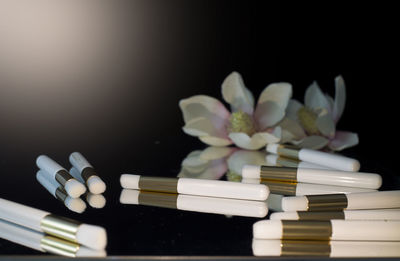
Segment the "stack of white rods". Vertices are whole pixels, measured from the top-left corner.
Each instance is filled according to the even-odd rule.
[[[272,213],[269,220],[258,221],[253,226],[253,253],[257,256],[291,256],[295,255],[310,256],[351,257],[391,257],[400,256],[400,191],[377,191],[383,182],[380,174],[359,172],[360,164],[357,160],[333,154],[307,149],[296,149],[276,144],[267,145],[267,151],[273,154],[267,155],[266,160],[269,165],[279,165],[284,167],[245,165],[242,170],[242,182],[249,183],[262,183],[270,186],[271,193],[281,194],[276,210],[281,212]]]
[[[103,253],[107,243],[107,235],[105,229],[99,226],[86,224],[54,215],[48,212],[21,204],[0,198],[0,220],[24,227],[27,231],[30,229],[52,237],[59,241],[61,247],[63,246],[62,242],[67,241],[65,248],[70,249],[68,246],[71,242],[76,245],[73,255],[76,254],[79,249],[86,249],[79,247],[83,246],[91,249],[98,250]],[[37,234],[32,237],[32,241],[36,241],[42,236]],[[7,238],[12,238],[9,234]],[[13,240],[17,240],[15,237]]]
[[[97,174],[92,166],[81,153],[75,152],[70,155],[69,160],[72,165],[72,167],[69,172],[55,161],[45,155],[39,156],[36,161],[37,165],[40,169],[37,173],[37,179],[41,185],[47,189],[52,195],[62,201],[68,209],[81,214],[85,209],[86,205],[79,197],[84,194],[87,202],[94,208],[101,208],[105,206],[106,202],[105,198],[102,194],[106,189],[106,185]]]

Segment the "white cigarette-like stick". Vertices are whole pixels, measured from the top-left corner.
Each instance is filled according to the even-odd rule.
[[[382,179],[379,174],[371,173],[364,173],[358,172],[358,173],[346,171],[321,169],[304,169],[284,167],[265,166],[255,165],[245,165],[242,169],[242,178],[250,178],[271,180],[289,182],[297,182],[317,184],[340,186],[364,188],[369,189],[377,189],[381,187],[382,183]]]
[[[39,168],[44,170],[50,175],[52,179],[54,179],[61,185],[62,185],[67,192],[71,197],[76,198],[80,196],[86,192],[86,189],[84,185],[74,178],[65,169],[52,159],[45,155],[42,155],[37,158],[36,163]]]
[[[269,189],[271,194],[277,194],[289,196],[314,195],[327,194],[333,194],[344,193],[344,194],[360,192],[376,192],[377,190],[372,189],[358,188],[338,186],[325,185],[306,183],[279,182],[278,181],[244,178],[243,177],[241,183],[256,184],[263,184],[267,185]]]
[[[282,207],[284,211],[337,211],[346,209],[351,210],[374,209],[379,209],[400,208],[400,190],[395,190],[393,191],[385,191],[371,192],[357,193],[341,194],[319,195],[312,195],[289,197],[282,198]]]
[[[266,202],[268,206],[269,210],[276,211],[283,211],[282,206],[282,199],[285,197],[282,195],[271,193],[270,193]]]
[[[262,184],[247,184],[235,182],[216,180],[210,180],[186,178],[176,178],[152,177],[128,174],[123,174],[120,179],[121,187],[128,189],[135,189],[149,191],[184,194],[202,196],[229,198],[252,200],[266,200],[269,194],[269,190],[268,187]]]
[[[266,147],[267,152],[268,152],[282,156],[300,160],[324,166],[335,169],[346,171],[358,171],[360,168],[360,164],[358,160],[351,158],[335,154],[305,148],[301,149],[291,147],[278,144],[268,144]]]
[[[69,219],[57,216],[45,211],[34,208],[14,202],[0,198],[0,218],[13,223],[38,231],[64,239],[68,241],[75,242],[93,249],[104,249],[107,243],[107,237],[106,230],[99,226],[85,224]]]
[[[253,254],[256,256],[284,256],[288,257],[293,256],[304,256],[311,257],[309,256],[332,257],[357,257],[361,258],[363,257],[367,258],[382,257],[400,257],[400,242],[354,241],[319,241],[279,240],[253,239],[252,246]]]
[[[71,257],[105,257],[106,254],[105,250],[97,250],[91,249],[81,245],[58,238],[17,225],[4,220],[0,220],[0,238],[4,239],[23,246],[43,252],[47,252],[53,254]]]
[[[99,209],[104,207],[106,204],[106,198],[101,194],[95,194],[88,192],[86,195],[86,200],[91,207]]]
[[[256,222],[253,226],[253,237],[259,239],[277,239],[300,240],[344,240],[367,241],[400,241],[400,221],[380,221],[340,220],[312,221],[285,220],[264,220]]]
[[[306,169],[332,169],[332,168],[308,162],[280,156],[276,154],[270,154],[266,155],[266,161],[267,165],[274,166],[288,167]]]
[[[263,218],[268,214],[268,207],[265,201],[259,201],[243,200],[222,198],[188,195],[167,193],[151,192],[127,189],[123,189],[120,198],[120,203],[125,204],[143,205],[160,207],[177,209],[187,211],[237,216],[241,216]]]
[[[354,220],[400,220],[400,209],[375,209],[373,210],[354,210],[332,211],[313,212],[311,211],[301,211],[279,212],[275,212],[270,215],[270,220],[329,220],[333,219]]]
[[[83,213],[86,208],[86,204],[85,203],[82,199],[78,198],[73,198],[69,196],[62,186],[58,184],[55,180],[50,178],[48,174],[43,170],[39,170],[36,175],[36,177],[39,183],[51,194],[56,198],[63,202],[66,207],[72,211],[79,213]]]
[[[94,194],[99,194],[103,193],[106,189],[106,185],[101,179],[96,172],[93,167],[80,152],[74,152],[70,155],[69,159],[70,163],[78,170],[79,174],[79,175],[75,174],[77,179],[78,175],[86,184],[89,189],[90,192]],[[75,175],[71,173],[73,176]]]

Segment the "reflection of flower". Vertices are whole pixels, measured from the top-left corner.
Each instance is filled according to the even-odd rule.
[[[254,150],[259,149],[270,143],[276,143],[280,141],[281,135],[281,128],[276,126],[284,117],[285,111],[292,94],[292,86],[287,83],[279,83],[271,84],[264,89],[260,97],[254,110],[254,98],[252,94],[244,85],[241,75],[236,72],[232,72],[224,81],[222,85],[222,94],[225,101],[230,104],[232,113],[228,111],[222,103],[216,99],[205,95],[197,95],[180,101],[180,107],[182,111],[185,124],[183,128],[184,132],[190,135],[198,137],[201,141],[209,145],[216,146],[225,146],[234,144],[241,148]]]
[[[231,147],[214,147],[210,146],[203,150],[195,150],[188,154],[181,164],[181,170],[177,177],[209,179],[220,179],[226,172],[228,181],[229,180],[241,181],[241,172],[242,168],[245,164],[260,165],[266,165],[266,159],[265,161],[266,151],[243,150]]]
[[[295,100],[290,100],[287,110],[285,119],[279,124],[282,128],[282,138],[281,142],[290,142],[302,147],[320,149],[326,146],[330,149],[338,151],[358,144],[358,134],[346,131],[336,131],[336,125],[342,115],[345,106],[346,96],[345,84],[342,76],[335,77],[335,99],[326,94],[323,94],[316,82],[312,83],[307,89],[305,94],[304,105]]]

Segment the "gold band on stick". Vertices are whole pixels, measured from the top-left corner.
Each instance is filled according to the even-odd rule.
[[[67,192],[60,186],[61,187],[59,187],[56,189],[55,194],[56,198],[63,202],[65,201],[65,200],[68,196]]]
[[[140,205],[153,206],[159,207],[176,209],[177,207],[177,200],[178,194],[167,193],[163,193],[146,191],[141,191],[139,194],[138,201]]]
[[[50,253],[71,257],[75,257],[80,247],[80,245],[76,243],[71,242],[51,236],[44,236],[41,240],[40,244],[42,249]]]
[[[63,186],[65,186],[66,182],[73,178],[68,172],[64,170],[61,170],[57,172],[55,176],[56,181]]]
[[[178,179],[179,178],[171,178],[155,177],[151,177],[141,176],[139,180],[139,189],[142,190],[149,191],[153,191],[169,193],[178,193],[177,189]]]
[[[341,211],[347,208],[348,204],[348,202],[347,198],[345,194],[329,194],[327,195],[307,195],[306,197],[308,201],[308,211]]]
[[[299,164],[299,162],[298,160],[284,157],[278,157],[276,161],[277,165],[279,165],[285,167],[297,168]]]
[[[322,220],[341,219],[341,220],[345,219],[345,216],[343,211],[318,212],[298,211],[297,213],[299,217],[299,220]]]
[[[277,149],[277,153],[278,155],[294,159],[299,159],[299,148],[292,146],[287,146],[279,145]]]
[[[81,175],[84,181],[86,182],[88,181],[90,177],[94,176],[98,176],[97,175],[94,169],[90,167],[87,167],[83,169]]]
[[[261,179],[272,180],[290,182],[297,182],[297,169],[295,168],[286,168],[270,166],[261,166],[260,171],[260,175]]]
[[[45,233],[73,242],[77,242],[76,234],[80,225],[80,223],[74,220],[69,219],[51,214],[50,214],[46,216],[41,220],[41,228]]]
[[[295,196],[296,194],[297,183],[284,182],[265,180],[261,180],[261,182],[259,183],[267,185],[270,191],[270,193],[281,195],[291,196]]]
[[[329,257],[331,252],[331,247],[329,241],[309,241],[289,240],[281,240],[281,256],[324,256]]]
[[[308,221],[286,220],[281,220],[283,229],[282,234],[282,239],[297,240],[329,240],[332,235],[332,227],[330,221]]]

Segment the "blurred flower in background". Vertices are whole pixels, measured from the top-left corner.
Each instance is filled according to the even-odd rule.
[[[264,89],[259,97],[256,107],[254,104],[254,98],[251,92],[245,86],[242,78],[240,74],[236,72],[232,72],[226,78],[222,84],[222,91],[223,99],[231,106],[231,112],[227,110],[223,104],[215,98],[203,95],[197,95],[180,101],[179,105],[182,112],[185,124],[182,130],[187,134],[198,137],[203,142],[212,146],[227,146],[233,144],[244,149],[257,150],[270,143],[276,143],[281,141],[281,127],[275,126],[285,117],[285,112],[292,94],[292,86],[288,83],[277,83],[271,84]]]
[[[357,145],[359,141],[357,133],[336,130],[336,125],[340,119],[344,110],[346,99],[346,92],[344,80],[340,75],[335,78],[335,95],[334,99],[327,94],[323,93],[317,83],[313,82],[307,89],[305,93],[304,105],[298,101],[293,99],[289,102],[286,113],[286,117],[280,124],[282,131],[282,136],[281,143],[289,142],[298,146],[316,149],[320,149],[327,148],[331,150],[338,151]]]

